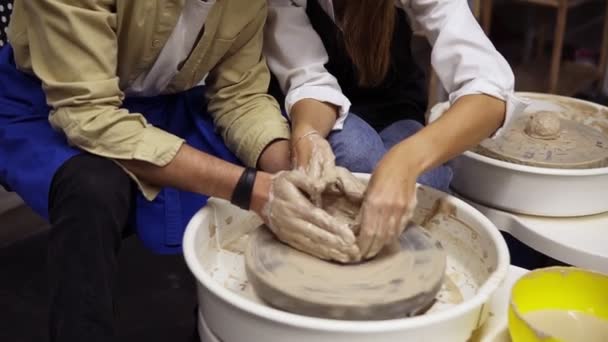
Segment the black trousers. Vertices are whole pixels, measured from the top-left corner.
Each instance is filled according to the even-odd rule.
[[[72,158],[59,169],[52,182],[49,201],[50,222],[52,226],[48,251],[48,267],[50,278],[50,342],[101,342],[114,341],[116,337],[114,323],[114,305],[117,275],[117,257],[123,235],[127,229],[129,217],[132,210],[134,185],[126,173],[111,160],[88,154],[84,154]]]

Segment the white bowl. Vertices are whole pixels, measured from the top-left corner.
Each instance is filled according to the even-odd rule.
[[[515,164],[487,157],[471,151],[467,151],[453,161],[454,177],[451,186],[455,192],[480,204],[514,213],[554,217],[572,217],[592,215],[608,211],[608,202],[606,198],[608,191],[608,167],[588,169],[554,169]],[[532,102],[526,110],[526,114],[541,111],[554,111],[564,118],[582,123],[608,134],[608,108],[586,101],[553,95],[526,93],[518,93]],[[449,108],[449,103],[441,103],[432,108],[431,115],[435,116]]]
[[[442,243],[448,254],[447,280],[438,297],[438,301],[426,314],[417,317],[380,321],[342,321],[303,316],[281,311],[266,305],[257,298],[246,279],[243,254],[248,234],[259,226],[261,222],[257,216],[243,211],[222,200],[213,199],[191,219],[186,230],[183,246],[186,262],[196,278],[199,310],[208,327],[221,340],[227,342],[248,342],[253,341],[276,342],[342,342],[354,342],[371,341],[375,342],[414,341],[466,341],[476,329],[482,325],[488,314],[487,302],[506,277],[509,265],[509,256],[507,246],[497,228],[485,217],[471,206],[456,198],[430,188],[419,186],[418,191],[419,204],[413,220],[428,228]],[[430,217],[440,199],[451,208],[452,215]]]

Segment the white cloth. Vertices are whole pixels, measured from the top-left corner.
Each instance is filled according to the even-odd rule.
[[[473,15],[466,0],[396,0],[396,6],[402,8],[408,15],[413,29],[422,31],[432,46],[431,63],[445,89],[449,92],[452,104],[464,95],[475,94],[486,94],[506,101],[507,110],[504,127],[513,117],[525,109],[527,103],[514,95],[514,75],[508,63],[486,36]],[[327,53],[318,34],[311,25],[306,13],[307,0],[269,0],[269,14],[265,34],[264,52],[271,70],[275,75],[283,91],[286,95],[285,106],[288,112],[295,103],[304,98],[311,98],[330,103],[340,107],[340,115],[333,129],[341,129],[350,107],[350,101],[343,95],[336,79],[323,67],[328,59]],[[332,0],[310,0],[318,1],[327,14],[334,19]],[[428,117],[429,122],[436,121],[437,117]]]
[[[217,0],[186,0],[186,2],[175,27],[150,70],[141,74],[125,92],[129,96],[155,96],[161,94],[166,88],[179,71],[180,66],[189,56],[195,45],[210,11]]]

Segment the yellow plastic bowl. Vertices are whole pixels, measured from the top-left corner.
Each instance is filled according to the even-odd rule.
[[[551,336],[532,327],[528,322],[523,319],[523,315],[531,311],[554,309],[580,311],[604,319],[608,319],[608,275],[572,267],[550,267],[529,272],[517,281],[512,289],[509,310],[509,331],[513,342],[563,342]]]

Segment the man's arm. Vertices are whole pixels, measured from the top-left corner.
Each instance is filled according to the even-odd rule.
[[[209,112],[214,118],[215,124],[229,149],[246,165],[273,171],[290,167],[288,140],[290,136],[287,120],[282,116],[275,100],[267,94],[270,76],[265,60],[262,55],[263,31],[267,9],[265,1],[261,1],[258,12],[253,19],[238,35],[228,53],[212,71],[207,79],[209,101],[208,108]],[[266,159],[270,159],[271,163],[265,163]]]
[[[170,186],[178,189],[230,200],[233,191],[244,169],[239,166],[229,163],[184,144],[180,149],[173,160],[162,168],[146,162],[127,160],[120,161],[129,171],[135,174],[147,183],[162,186]],[[259,214],[263,214],[263,209],[268,200],[271,180],[270,173],[258,172],[255,182],[252,196],[251,209]]]
[[[149,125],[142,115],[128,112],[121,107],[123,95],[118,85],[118,79],[115,72],[117,67],[116,14],[112,12],[111,1],[81,0],[64,1],[54,0],[39,1],[25,1],[25,7],[29,14],[29,38],[33,71],[42,80],[48,103],[52,106],[51,119],[53,125],[64,132],[70,143],[88,152],[117,160],[133,174],[147,198],[152,199],[157,194],[159,186],[174,186],[184,190],[229,199],[243,168],[225,162],[185,145],[182,139]],[[253,203],[255,208],[260,208],[267,192],[269,175],[259,174],[257,180]]]

